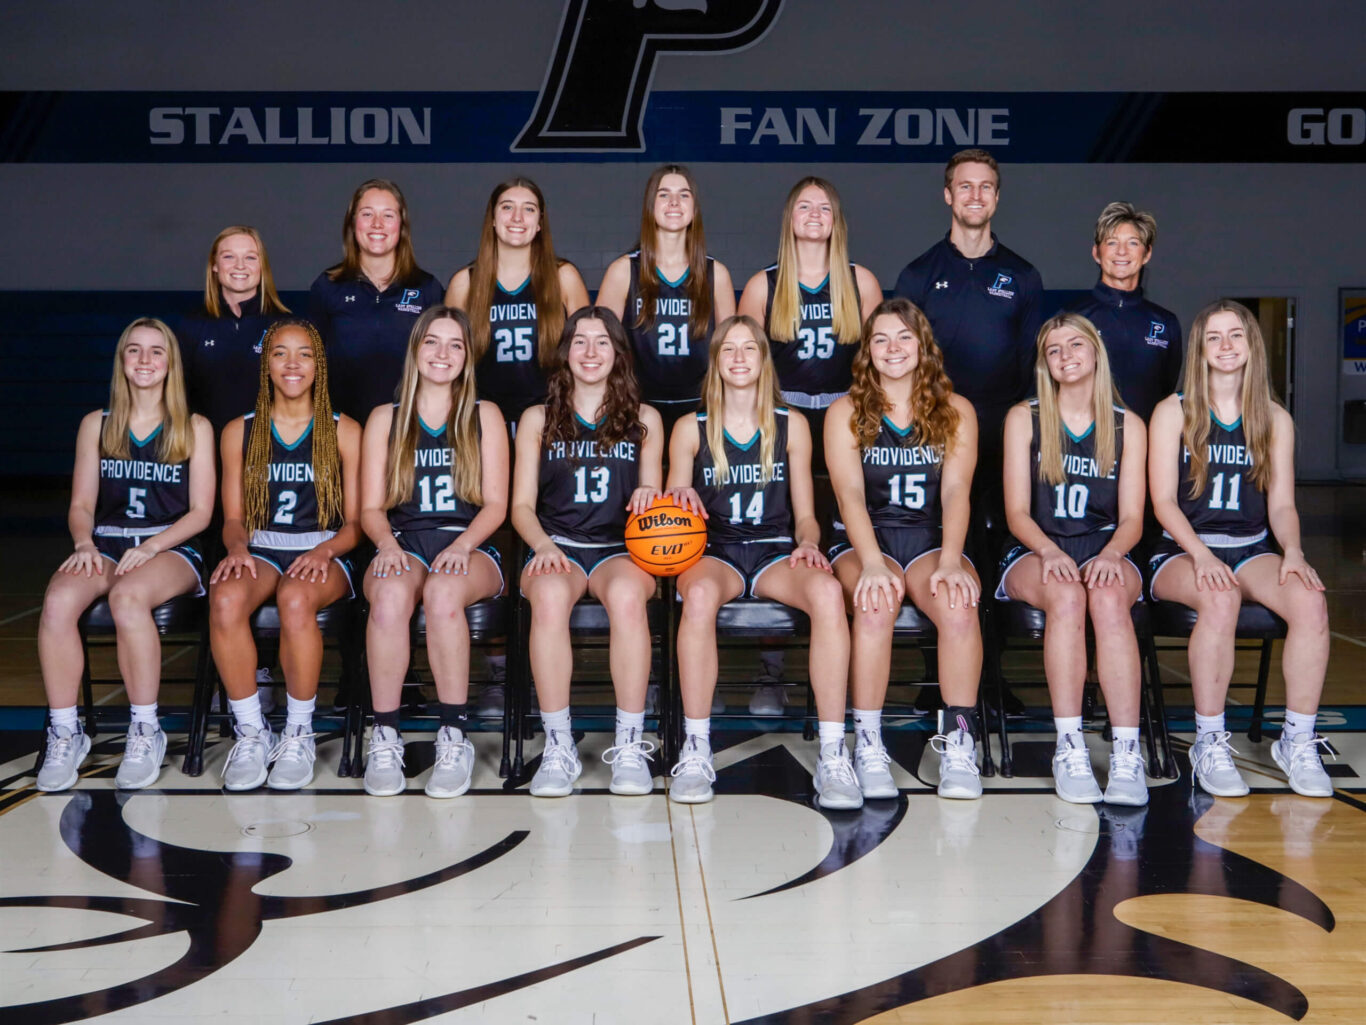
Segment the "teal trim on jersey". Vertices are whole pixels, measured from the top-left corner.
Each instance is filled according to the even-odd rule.
[[[503,287],[500,282],[495,281],[498,290],[511,297],[515,297],[525,290],[531,282],[532,278],[530,275],[514,290],[510,291]]]
[[[679,287],[687,279],[690,272],[690,268],[686,268],[682,275],[676,280],[672,281],[668,279],[658,267],[656,267],[656,273],[660,280],[670,287],[675,288]]]
[[[137,446],[141,448],[156,438],[161,432],[164,425],[159,423],[157,426],[149,435],[142,439],[138,439],[134,434],[130,428],[128,433],[130,440]]]
[[[1213,422],[1223,430],[1231,432],[1238,429],[1242,425],[1243,417],[1240,415],[1238,419],[1231,425],[1224,424],[1211,410],[1210,415]]]
[[[1063,422],[1063,428],[1068,438],[1075,443],[1079,443],[1083,441],[1093,433],[1095,429],[1094,420],[1086,431],[1079,435],[1074,434]]]
[[[315,423],[311,420],[303,433],[292,443],[285,443],[279,434],[272,419],[271,426],[271,430],[272,438],[284,448],[289,451],[296,449],[301,443],[311,435]]]
[[[826,288],[829,283],[829,275],[828,272],[826,276],[819,285],[814,288],[810,288],[798,281],[800,289],[810,295],[816,295]]]
[[[419,423],[423,430],[430,436],[435,438],[440,437],[446,434],[446,425],[444,424],[436,428],[430,427],[422,418],[419,413]]]
[[[574,415],[577,422],[583,426],[596,431],[602,421],[593,422],[589,422],[581,416],[575,411]]]
[[[755,444],[760,436],[761,432],[757,429],[748,441],[744,443],[739,442],[730,434],[728,430],[723,429],[723,435],[725,439],[738,448],[743,451],[749,451]]]
[[[885,414],[882,419],[884,424],[896,434],[900,437],[905,438],[909,436],[914,429],[914,424],[909,425],[904,429],[897,427]]]

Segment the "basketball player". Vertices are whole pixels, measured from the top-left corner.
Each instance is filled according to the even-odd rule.
[[[1151,258],[1156,236],[1156,218],[1124,201],[1107,204],[1096,222],[1092,255],[1100,269],[1100,279],[1089,295],[1070,308],[1094,323],[1107,349],[1116,386],[1125,404],[1146,423],[1157,403],[1177,389],[1182,363],[1182,339],[1179,321],[1173,313],[1147,299],[1141,286],[1143,272]]]
[[[360,427],[348,417],[332,412],[327,389],[327,363],[321,338],[310,323],[290,319],[272,326],[265,340],[255,412],[229,422],[222,435],[223,542],[227,552],[210,581],[210,633],[213,656],[228,695],[237,738],[222,772],[226,790],[251,790],[266,782],[274,789],[292,790],[306,787],[313,777],[315,750],[312,722],[324,648],[315,613],[353,592],[345,556],[358,542]],[[278,742],[263,718],[253,676],[257,653],[248,618],[272,595],[279,607],[280,655],[288,696],[288,719]]]
[[[119,669],[131,704],[125,753],[114,781],[121,790],[150,787],[159,776],[167,742],[156,715],[161,665],[160,641],[151,611],[178,594],[203,594],[203,560],[194,539],[208,526],[214,499],[213,431],[207,419],[188,411],[177,341],[162,321],[141,317],[124,329],[116,347],[108,408],[85,415],[78,432],[68,523],[75,549],[54,574],[45,595],[38,631],[39,659],[50,711],[44,758],[37,775],[38,790],[59,791],[73,787],[92,742],[82,731],[77,706],[84,664],[78,620],[97,598],[107,597],[116,628]]]
[[[969,523],[969,494],[977,453],[975,416],[970,402],[955,393],[944,372],[942,357],[926,317],[906,299],[894,298],[878,304],[866,321],[853,364],[851,391],[832,405],[825,423],[825,447],[840,514],[830,557],[853,614],[851,688],[856,739],[854,766],[864,798],[892,798],[898,794],[881,734],[881,716],[889,679],[893,626],[905,595],[934,622],[940,651],[941,685],[946,702],[941,729],[932,742],[940,753],[939,796],[972,800],[982,795],[974,742],[979,726],[975,708],[984,652],[978,615],[981,582],[963,551]]]
[[[361,184],[352,195],[344,218],[342,235],[344,259],[321,274],[311,285],[308,315],[324,340],[332,373],[333,407],[360,424],[376,406],[392,403],[411,329],[417,317],[429,306],[441,302],[444,292],[438,280],[417,265],[413,250],[408,209],[398,185],[384,179],[371,179]]]
[[[549,378],[546,403],[526,410],[516,434],[512,523],[532,553],[521,575],[521,587],[531,606],[530,660],[547,743],[529,790],[534,797],[567,797],[582,770],[571,732],[570,685],[573,661],[569,622],[573,605],[587,593],[605,606],[610,624],[610,664],[617,705],[615,743],[602,757],[612,766],[611,793],[643,796],[654,789],[648,758],[655,745],[642,739],[651,650],[646,604],[655,592],[656,581],[627,558],[623,537],[627,512],[643,513],[659,493],[663,444],[659,413],[639,401],[628,336],[612,310],[590,305],[568,317]]]
[[[843,740],[849,657],[849,631],[839,584],[820,550],[810,470],[811,436],[806,420],[781,405],[769,342],[755,319],[743,315],[721,321],[711,339],[701,411],[678,421],[670,442],[669,485],[675,502],[708,519],[708,547],[702,560],[677,578],[682,607],[677,646],[686,738],[668,795],[676,802],[697,803],[712,800],[715,776],[709,739],[710,709],[719,671],[715,627],[719,606],[741,597],[772,599],[804,611],[811,620],[809,669],[819,717],[820,751],[814,782],[819,805],[831,809],[860,808],[863,799]]]
[[[469,633],[464,611],[467,605],[502,592],[501,555],[487,540],[507,515],[508,443],[502,415],[494,403],[477,399],[473,361],[469,357],[470,324],[462,311],[439,304],[423,312],[412,332],[396,403],[373,411],[363,435],[361,525],[377,548],[363,586],[371,607],[367,629],[367,655],[375,719],[363,784],[368,794],[387,797],[405,790],[399,715],[401,689],[409,661],[410,620],[420,600],[426,611],[427,652],[439,698],[441,723],[435,739],[436,762],[424,792],[435,799],[460,796],[470,787],[475,750],[466,736],[469,675]]]
[[[1004,482],[1007,522],[1015,540],[1002,561],[996,599],[1022,601],[1045,611],[1044,662],[1058,740],[1052,765],[1057,796],[1070,803],[1106,803],[1140,806],[1148,801],[1143,761],[1138,748],[1141,669],[1131,610],[1141,593],[1141,576],[1128,554],[1143,533],[1147,433],[1140,417],[1124,408],[1112,384],[1105,345],[1092,324],[1075,312],[1052,316],[1040,329],[1035,373],[1037,398],[1012,408],[1006,419]],[[1113,736],[1107,787],[1101,794],[1082,732],[1081,712],[1087,669],[1086,625],[1088,614],[1094,629],[1098,675]]]
[[[1154,511],[1165,532],[1150,561],[1150,592],[1156,599],[1180,602],[1198,611],[1188,650],[1198,737],[1190,752],[1194,778],[1212,796],[1243,796],[1249,790],[1234,762],[1223,712],[1233,667],[1235,632],[1241,603],[1246,599],[1265,605],[1288,623],[1282,661],[1286,690],[1285,723],[1271,753],[1297,794],[1332,797],[1333,785],[1322,765],[1315,725],[1329,652],[1329,630],[1323,582],[1304,557],[1294,495],[1294,424],[1288,412],[1271,395],[1264,341],[1256,318],[1238,302],[1219,301],[1198,312],[1188,338],[1183,380],[1184,391],[1159,402],[1150,425],[1149,483]]]

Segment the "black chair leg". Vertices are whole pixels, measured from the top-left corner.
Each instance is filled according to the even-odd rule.
[[[1004,644],[996,618],[997,614],[993,607],[988,606],[984,610],[982,619],[984,635],[984,664],[988,679],[995,690],[998,737],[1001,750],[1000,759],[1000,774],[1006,778],[1013,778],[1013,757],[1010,744],[1005,705],[1006,684],[1001,666]],[[986,724],[984,719],[983,727],[985,732]]]
[[[1179,774],[1174,756],[1169,733],[1165,708],[1164,687],[1162,682],[1155,638],[1149,633],[1143,640],[1145,658],[1148,664],[1148,692],[1152,707],[1152,726],[1161,750],[1161,765],[1157,764],[1156,759],[1150,755],[1149,774],[1155,778],[1176,779]]]
[[[806,696],[803,726],[803,739],[809,742],[817,737],[817,721],[815,703],[814,689],[809,679],[806,686]]]
[[[1262,641],[1260,652],[1258,676],[1252,719],[1248,734],[1249,741],[1260,742],[1263,736],[1263,722],[1265,702],[1271,661],[1273,641],[1269,637]]]
[[[86,632],[83,625],[79,631],[83,654],[82,693],[84,721],[84,729],[87,735],[93,739],[97,731],[97,723],[90,669],[90,655]]]
[[[41,768],[45,759],[48,738],[47,727],[47,723],[44,722],[42,735],[35,760],[33,770],[35,777]]]
[[[212,663],[207,622],[201,632],[196,667],[193,696],[190,711],[186,753],[182,763],[183,775],[194,777],[202,776],[204,750],[207,731],[207,719],[214,689],[214,668]]]
[[[996,768],[990,745],[990,731],[987,705],[983,686],[979,682],[979,696],[977,704],[979,719],[981,729],[982,755],[981,776],[990,778],[996,776]]]

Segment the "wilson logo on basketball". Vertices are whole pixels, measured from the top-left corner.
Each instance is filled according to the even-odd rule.
[[[638,531],[645,532],[664,527],[686,527],[691,525],[692,519],[686,516],[676,516],[665,513],[659,514],[647,514],[640,517],[637,524]]]
[[[629,517],[624,532],[624,540],[629,556],[636,565],[655,576],[676,576],[694,565],[702,556],[706,547],[706,526],[701,517],[677,505],[670,497],[659,497],[647,512]]]

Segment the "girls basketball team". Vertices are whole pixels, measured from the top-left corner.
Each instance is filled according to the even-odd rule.
[[[222,770],[226,790],[305,788],[314,776],[313,714],[323,649],[316,613],[356,593],[352,556],[364,536],[373,547],[361,588],[371,607],[366,642],[375,717],[364,780],[367,793],[389,796],[405,789],[398,695],[410,660],[408,620],[422,606],[441,719],[427,794],[449,799],[470,788],[475,756],[465,733],[469,680],[468,604],[506,591],[503,557],[490,541],[508,517],[529,550],[515,577],[531,608],[530,658],[547,743],[529,790],[537,797],[568,796],[582,770],[570,727],[571,606],[589,594],[606,608],[617,710],[610,790],[626,795],[652,792],[651,743],[643,737],[651,652],[645,609],[656,582],[625,555],[624,522],[666,495],[707,522],[706,554],[679,576],[679,666],[686,741],[669,783],[670,799],[694,804],[713,798],[709,719],[718,672],[716,620],[720,605],[747,596],[800,608],[811,620],[810,675],[819,718],[818,804],[841,810],[898,794],[880,732],[897,608],[909,600],[936,625],[942,695],[939,795],[976,799],[981,574],[965,552],[979,433],[972,405],[955,393],[926,315],[906,299],[883,300],[874,275],[848,260],[847,226],[833,185],[806,177],[788,195],[775,265],[752,276],[737,305],[729,271],[707,252],[697,185],[687,168],[666,164],[649,177],[637,249],[609,265],[594,306],[575,267],[554,255],[544,194],[523,177],[500,184],[490,196],[476,258],[441,290],[413,258],[406,203],[393,182],[369,180],[354,193],[343,225],[344,259],[314,282],[310,320],[292,319],[278,298],[260,235],[245,226],[220,232],[208,256],[204,314],[180,338],[153,318],[131,323],[117,344],[108,408],[88,414],[78,432],[69,525],[75,549],[49,582],[37,639],[51,717],[38,789],[71,788],[90,749],[75,706],[83,666],[78,621],[97,598],[109,601],[132,718],[116,785],[132,790],[156,783],[167,744],[156,715],[160,657],[152,609],[175,596],[205,593],[202,535],[220,498],[222,557],[207,579],[212,653],[227,693],[236,737]],[[1148,496],[1161,531],[1146,576],[1147,598],[1184,603],[1199,613],[1188,651],[1199,736],[1190,753],[1195,781],[1215,796],[1247,794],[1222,722],[1239,608],[1246,596],[1285,618],[1286,729],[1271,751],[1297,794],[1332,796],[1314,724],[1329,653],[1324,585],[1304,557],[1294,502],[1293,421],[1270,393],[1264,339],[1247,308],[1225,301],[1200,311],[1189,334],[1182,390],[1159,404],[1147,426],[1119,400],[1101,337],[1085,317],[1060,313],[1038,331],[1034,398],[1013,408],[1004,427],[1004,492],[1011,543],[999,567],[996,600],[1025,602],[1047,612],[1043,659],[1059,738],[1053,765],[1057,795],[1071,802],[1147,803],[1147,785],[1138,751],[1139,655],[1130,612],[1146,586],[1135,557]],[[269,599],[277,603],[288,710],[278,735],[262,713],[251,617]],[[1089,619],[1114,744],[1102,792],[1080,729]],[[829,549],[822,549],[821,471],[828,469]],[[241,413],[209,420],[189,410],[186,381],[200,408]],[[259,353],[253,409],[242,367]],[[854,757],[845,748],[846,703],[853,704]]]

